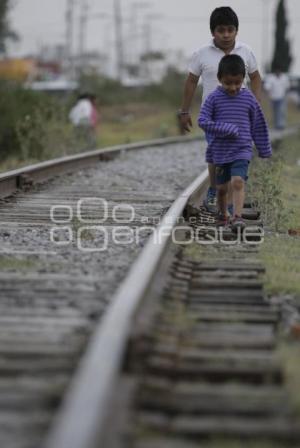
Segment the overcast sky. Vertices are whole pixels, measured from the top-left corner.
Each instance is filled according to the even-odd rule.
[[[152,50],[181,50],[186,57],[190,56],[195,49],[207,43],[210,37],[209,24],[209,17],[212,10],[219,5],[231,6],[238,14],[240,22],[239,39],[250,45],[255,52],[261,71],[267,56],[270,60],[273,48],[274,16],[278,0],[218,0],[120,0],[122,9],[123,22],[122,31],[125,50],[129,58],[132,51],[136,52],[150,45]],[[10,46],[10,54],[23,55],[36,52],[41,44],[56,44],[63,43],[65,38],[65,12],[67,0],[12,0],[15,4],[10,13],[11,26],[19,34],[21,41],[17,44]],[[115,52],[114,41],[113,0],[84,0],[89,2],[89,16],[86,46],[88,50],[96,50],[108,53],[113,56]],[[300,75],[300,0],[285,0],[289,25],[289,34],[294,60],[291,72]],[[81,0],[76,0],[74,15],[75,21],[74,51],[78,50],[78,24]],[[151,24],[147,39],[145,32],[145,22]],[[100,13],[106,13],[101,18]],[[132,13],[135,6],[136,13]]]

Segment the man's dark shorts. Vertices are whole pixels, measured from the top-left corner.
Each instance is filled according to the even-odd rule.
[[[221,185],[226,183],[230,181],[232,176],[238,176],[242,177],[246,181],[248,178],[248,173],[249,161],[240,159],[232,162],[221,165],[216,165],[216,181],[217,185]]]

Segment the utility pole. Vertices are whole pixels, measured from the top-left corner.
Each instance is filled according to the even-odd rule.
[[[152,42],[153,32],[153,22],[161,19],[161,15],[157,14],[149,14],[145,16],[144,35],[144,52],[147,53],[151,52],[153,48]]]
[[[65,42],[65,51],[66,59],[67,71],[70,75],[72,78],[73,72],[73,27],[74,5],[74,0],[67,0],[67,4],[65,18],[66,29]]]
[[[139,30],[139,15],[138,17],[139,12],[152,6],[147,2],[136,1],[131,4],[130,24],[129,37],[129,56],[130,54],[129,60],[131,64],[137,64],[139,59],[139,55],[142,51],[142,49],[138,48],[137,42],[138,43],[142,34]]]
[[[79,73],[83,72],[82,71],[82,67],[84,66],[84,58],[86,46],[87,24],[88,18],[89,4],[88,0],[81,0],[81,9],[79,21],[79,40],[78,44],[79,62]]]
[[[151,76],[151,72],[150,68],[151,64],[151,53],[153,49],[152,43],[153,27],[153,21],[158,20],[162,17],[161,16],[157,14],[148,14],[145,18],[145,22],[143,30],[144,44],[144,53],[143,53],[145,58],[144,62],[145,74],[147,79],[150,80]]]
[[[122,79],[123,68],[124,60],[123,45],[122,32],[122,16],[121,11],[120,0],[114,0],[114,11],[115,29],[116,61],[117,77],[120,82]]]

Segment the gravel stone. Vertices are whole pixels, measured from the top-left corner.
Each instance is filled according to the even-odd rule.
[[[156,224],[178,195],[186,187],[207,167],[204,158],[205,143],[197,141],[170,145],[163,147],[156,147],[123,153],[114,160],[100,163],[95,167],[58,177],[25,193],[18,193],[13,197],[11,202],[3,203],[0,208],[0,240],[1,244],[0,261],[0,270],[14,272],[21,276],[28,272],[46,273],[53,274],[58,273],[68,275],[75,278],[88,276],[93,279],[92,283],[95,294],[101,302],[107,302],[126,275],[132,263],[144,245],[150,232],[143,232],[138,241],[122,245],[113,243],[111,239],[113,222],[111,216],[101,225],[106,229],[109,236],[107,249],[100,252],[83,252],[77,249],[76,236],[81,225],[76,214],[76,201],[82,198],[93,197],[107,200],[110,216],[112,207],[120,207],[127,203],[135,208],[134,223],[128,225],[134,229],[146,222],[150,225]],[[58,228],[54,238],[55,243],[67,241],[69,230],[65,227],[72,227],[72,243],[64,245],[53,244],[50,239],[50,232],[52,224],[50,217],[50,205],[56,205],[72,207],[74,220],[70,223],[54,224]],[[83,242],[83,246],[92,248],[95,243],[101,245],[101,237],[95,238],[90,230]],[[68,214],[65,209],[59,209],[58,217],[65,220]],[[89,211],[95,215],[96,207],[93,203]]]

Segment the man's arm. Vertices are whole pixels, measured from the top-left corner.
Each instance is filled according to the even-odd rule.
[[[183,94],[183,99],[181,108],[182,114],[179,115],[179,119],[183,130],[189,132],[192,126],[192,122],[191,117],[189,111],[195,91],[200,77],[190,73],[189,74],[185,82]],[[185,114],[184,112],[189,112]]]
[[[256,70],[256,71],[250,74],[249,73],[250,83],[251,89],[253,93],[258,101],[259,102],[261,102],[262,97],[262,83],[260,74],[258,70]]]

